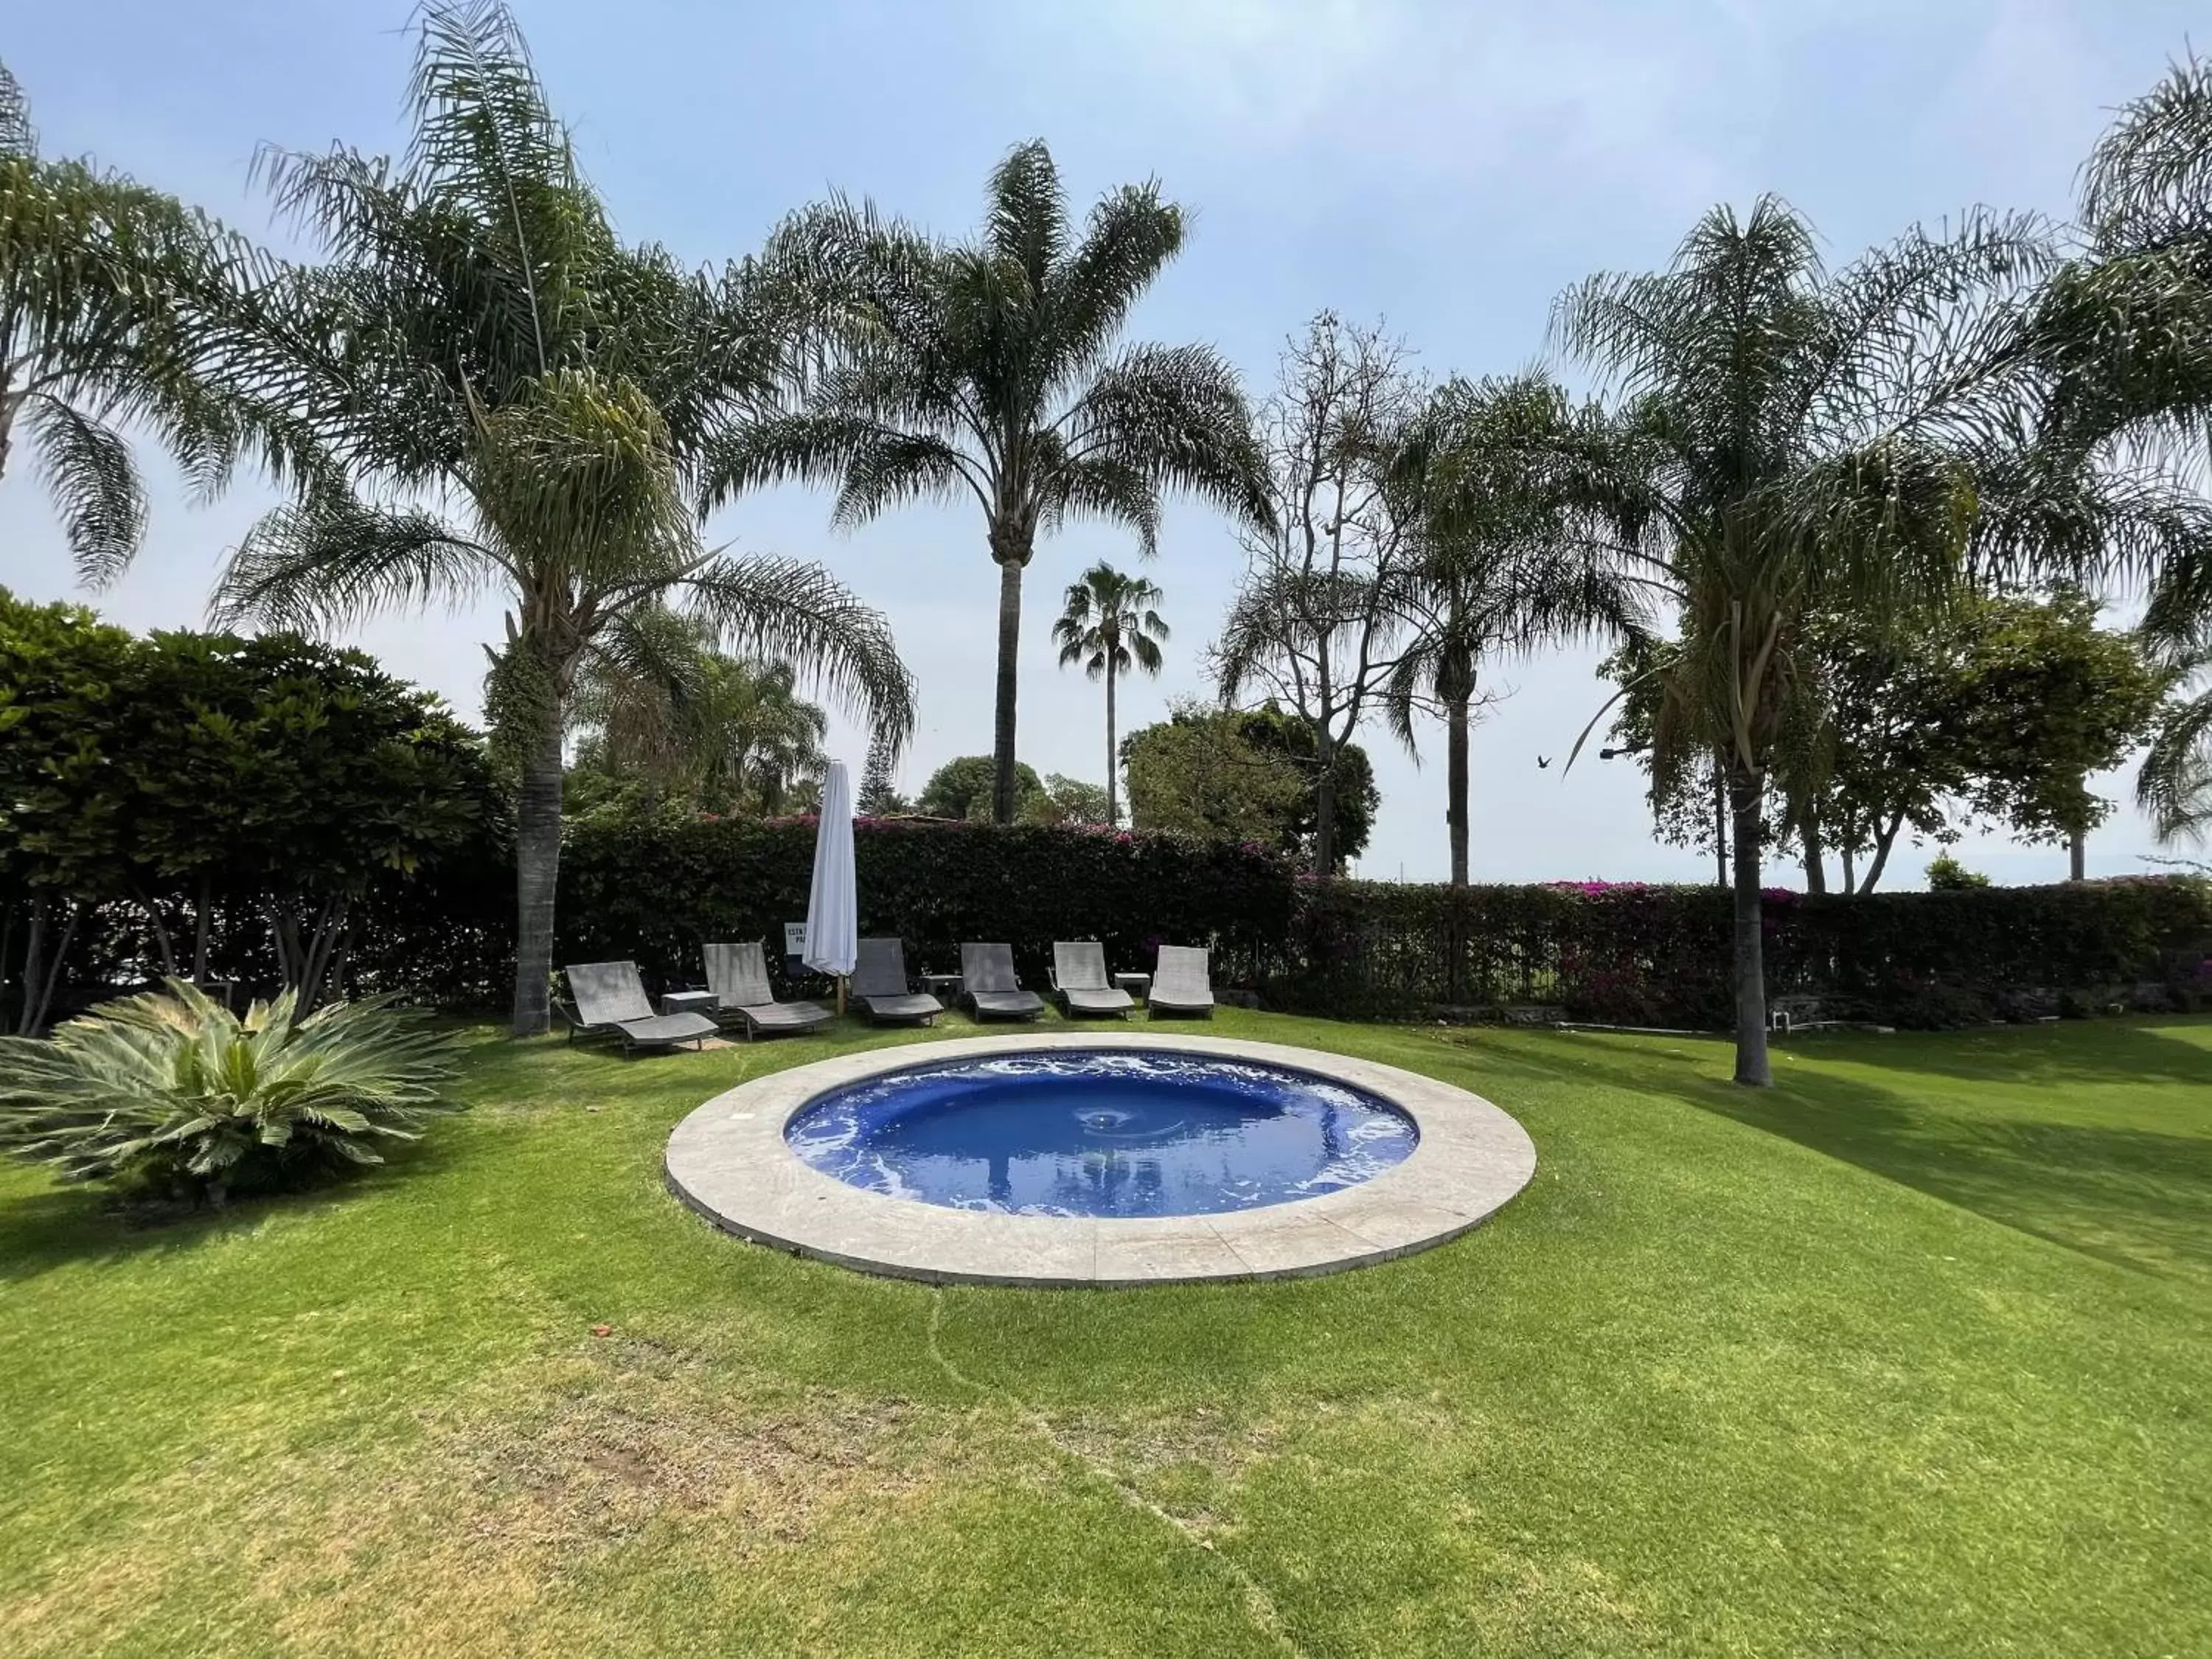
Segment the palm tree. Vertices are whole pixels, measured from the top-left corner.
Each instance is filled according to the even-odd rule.
[[[2150,91],[2123,107],[2082,169],[2079,215],[2083,248],[2049,283],[2025,332],[2027,356],[2046,378],[2039,413],[2045,444],[2084,459],[2106,459],[2115,451],[2172,465],[2202,483],[2212,450],[2212,65],[2192,58],[2173,66]],[[2152,556],[2123,550],[2109,562],[2154,577],[2142,637],[2154,659],[2197,694],[2178,701],[2148,754],[2138,781],[2137,797],[2164,840],[2198,840],[2212,824],[2212,538],[2186,536],[2165,539]]]
[[[1115,346],[1129,310],[1183,244],[1184,215],[1150,183],[1124,187],[1100,201],[1079,238],[1073,234],[1066,193],[1044,143],[1017,147],[990,175],[987,222],[976,240],[950,245],[840,198],[800,213],[775,235],[766,259],[784,295],[813,325],[800,406],[737,433],[724,443],[714,482],[718,491],[789,477],[835,484],[834,524],[853,527],[903,501],[972,496],[984,512],[988,553],[1000,570],[993,817],[1006,823],[1017,816],[1016,714],[1022,580],[1040,538],[1086,514],[1128,525],[1148,557],[1156,549],[1164,490],[1183,489],[1256,521],[1268,513],[1248,409],[1232,368],[1208,347]]]
[[[711,634],[692,617],[665,611],[654,618],[653,638],[635,628],[586,661],[568,711],[571,726],[587,733],[578,758],[616,776],[639,777],[704,811],[774,815],[785,810],[797,786],[821,776],[827,765],[828,713],[799,694],[796,671],[788,664],[750,661],[713,648]]]
[[[1588,636],[1637,637],[1644,626],[1637,581],[1600,556],[1591,537],[1604,501],[1589,497],[1582,459],[1601,431],[1602,411],[1576,409],[1550,378],[1534,373],[1510,379],[1449,382],[1436,393],[1396,462],[1424,501],[1420,551],[1399,584],[1406,629],[1385,690],[1384,708],[1395,734],[1413,753],[1417,714],[1437,712],[1445,725],[1451,885],[1468,884],[1469,733],[1482,666],[1498,655]]]
[[[1972,453],[2002,420],[2008,389],[1995,368],[2010,327],[2014,290],[2045,269],[2045,234],[2033,222],[1972,216],[1949,237],[1913,233],[1833,274],[1823,269],[1809,226],[1784,204],[1768,197],[1741,218],[1725,206],[1706,214],[1661,273],[1595,276],[1559,298],[1553,338],[1570,355],[1609,378],[1626,400],[1610,460],[1624,571],[1669,590],[1680,612],[1680,648],[1668,658],[1654,733],[1655,787],[1718,750],[1726,765],[1734,846],[1734,960],[1737,1082],[1768,1084],[1759,893],[1765,795],[1789,736],[1818,726],[1819,675],[1802,644],[1807,618],[1826,609],[1889,623],[1947,603],[1962,570],[1976,503]]]
[[[793,665],[899,738],[911,728],[913,690],[883,620],[812,565],[702,548],[697,533],[705,454],[766,391],[781,346],[749,299],[743,272],[687,273],[661,248],[623,246],[546,102],[513,18],[490,0],[425,7],[410,92],[413,142],[399,164],[338,147],[324,155],[267,154],[259,161],[281,206],[324,243],[327,264],[265,270],[225,325],[225,368],[314,437],[324,462],[293,503],[264,518],[235,552],[217,594],[217,612],[297,627],[337,627],[371,612],[503,592],[510,608],[486,690],[495,737],[518,761],[516,1034],[546,1029],[560,836],[563,725],[579,675],[597,656],[650,653],[677,607],[726,647]]]
[[[173,199],[83,160],[42,160],[20,84],[0,65],[0,477],[4,477],[19,430],[56,505],[81,580],[96,586],[119,575],[139,548],[148,516],[144,488],[120,422],[148,426],[199,489],[212,489],[226,478],[242,438],[238,410],[203,373],[192,300],[216,284],[239,250],[233,238]]]
[[[1156,609],[1164,600],[1161,588],[1148,580],[1121,573],[1102,561],[1066,589],[1064,611],[1052,629],[1062,668],[1080,662],[1091,678],[1104,678],[1107,715],[1106,822],[1118,823],[1116,724],[1116,680],[1133,666],[1157,678],[1164,661],[1159,647],[1171,631]]]

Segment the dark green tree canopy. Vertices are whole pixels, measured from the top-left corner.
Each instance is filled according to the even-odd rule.
[[[1168,720],[1133,731],[1122,744],[1133,827],[1254,842],[1310,861],[1318,823],[1316,744],[1311,725],[1268,704],[1254,710],[1233,710],[1188,702],[1175,708]],[[1364,848],[1381,799],[1370,760],[1361,745],[1342,743],[1334,749],[1338,872]]]
[[[967,756],[947,762],[933,773],[916,799],[915,810],[925,816],[961,819],[991,817],[995,763],[992,756]],[[1023,805],[1044,795],[1044,783],[1034,769],[1024,762],[1016,769]]]
[[[25,605],[0,593],[0,871],[10,907],[28,902],[34,917],[71,919],[82,907],[123,902],[143,907],[165,969],[180,970],[163,918],[168,899],[181,894],[204,928],[210,902],[264,914],[276,941],[283,977],[311,1004],[343,929],[347,908],[376,881],[412,872],[469,843],[504,811],[482,743],[434,696],[394,679],[364,654],[276,633],[255,637],[175,632],[137,638],[74,606]]]
[[[2089,778],[2118,764],[2151,735],[2172,677],[2149,662],[2131,635],[2097,628],[2095,604],[2076,592],[2048,598],[1978,596],[1912,629],[1880,629],[1832,615],[1810,619],[1802,664],[1819,676],[1802,706],[1816,711],[1813,726],[1790,744],[1765,828],[1777,844],[1801,835],[1809,811],[1827,848],[1862,859],[1860,890],[1874,888],[1901,832],[1945,844],[1972,827],[1995,828],[2031,844],[2060,844],[2104,823],[2113,805],[2087,787]],[[1667,653],[1680,648],[1669,641],[1627,650],[1607,660],[1607,672],[1626,688],[1614,732],[1625,748],[1648,756]],[[1713,829],[1710,798],[1699,781],[1678,779],[1650,795],[1661,836],[1679,844],[1708,846]]]

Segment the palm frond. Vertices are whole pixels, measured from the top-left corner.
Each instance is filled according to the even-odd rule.
[[[1161,200],[1158,182],[1150,180],[1111,192],[1093,207],[1082,242],[1049,276],[1047,308],[1054,327],[1048,349],[1059,377],[1064,380],[1087,373],[1104,361],[1133,307],[1182,247],[1186,226],[1182,209]]]
[[[458,536],[445,521],[429,514],[386,509],[342,495],[320,495],[271,511],[255,525],[228,561],[210,605],[210,617],[219,627],[257,623],[307,633],[343,629],[372,616],[437,604],[458,607],[509,572],[501,556],[482,544]]]
[[[2151,819],[2160,842],[2201,844],[2212,830],[2212,690],[2172,706],[2147,754],[2138,778],[2136,794],[2139,805]],[[2195,656],[2186,666],[2197,674],[2212,671],[2212,651]]]
[[[1173,489],[1196,495],[1263,531],[1273,527],[1274,512],[1261,453],[1252,431],[1250,410],[1234,369],[1209,347],[1140,346],[1129,349],[1105,365],[1059,423],[1071,464],[1104,459],[1129,468],[1159,489]]]
[[[2080,181],[2080,213],[2100,251],[2136,250],[2163,246],[2179,233],[2200,234],[2212,227],[2206,216],[2212,204],[2212,66],[2191,55],[2176,63],[2150,91],[2124,105],[2082,167]]]
[[[118,578],[128,566],[143,540],[149,513],[144,489],[128,444],[118,433],[55,397],[40,396],[28,401],[26,422],[46,488],[60,513],[65,538],[81,584],[102,587]]]
[[[912,734],[915,685],[898,655],[887,621],[814,564],[762,556],[715,557],[693,571],[684,580],[690,610],[710,625],[725,645],[754,656],[791,664],[802,679],[852,707],[896,749]]]
[[[1066,242],[1068,218],[1066,194],[1048,149],[1043,142],[1034,140],[1013,148],[992,172],[988,185],[984,243],[994,260],[1020,276],[1032,306],[1042,300],[1053,267],[1060,262]]]
[[[20,82],[3,64],[0,64],[0,157],[31,158],[37,151],[36,133],[31,121],[28,100]]]

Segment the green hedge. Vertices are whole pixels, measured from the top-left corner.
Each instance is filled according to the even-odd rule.
[[[1308,890],[1267,984],[1271,1000],[1286,1006],[1365,1015],[1530,1003],[1563,1008],[1571,1018],[1610,1023],[1722,1028],[1731,1019],[1729,896],[1718,887],[1590,883],[1468,888],[1341,882]],[[1765,902],[1765,946],[1770,995],[1817,997],[1827,1016],[1925,1027],[2024,1016],[2119,1000],[2140,1006],[2212,1006],[2212,884],[2191,878],[2148,878],[2046,887],[1814,896],[1771,890]]]
[[[861,930],[904,937],[913,969],[955,969],[961,939],[1009,940],[1027,982],[1043,985],[1053,939],[1099,937],[1115,969],[1147,968],[1160,941],[1212,945],[1220,986],[1255,986],[1270,1006],[1358,1018],[1422,1018],[1438,1010],[1536,1003],[1591,1021],[1721,1029],[1729,1019],[1728,895],[1715,887],[1581,884],[1469,888],[1304,880],[1263,848],[1078,828],[863,819],[855,833]],[[1812,897],[1776,891],[1765,906],[1770,992],[1820,998],[1829,1015],[1925,1027],[2098,1006],[2115,999],[2148,1006],[2212,1006],[2212,884],[2160,878],[2043,887]],[[698,981],[704,941],[763,939],[779,962],[782,923],[804,917],[814,846],[811,822],[654,819],[573,823],[563,848],[557,961],[635,957],[655,988]],[[514,884],[507,847],[490,838],[404,878],[382,882],[356,907],[342,971],[347,986],[468,1010],[504,1007],[510,992]],[[121,904],[98,912],[70,952],[78,1001],[145,979],[151,965],[143,911]],[[259,989],[276,975],[264,925],[246,912],[218,923],[217,972]]]
[[[1115,969],[1146,966],[1161,941],[1209,945],[1221,953],[1226,970],[1249,975],[1288,933],[1296,890],[1286,862],[1260,847],[1085,828],[862,819],[854,829],[860,931],[904,938],[910,969],[957,971],[961,940],[1010,941],[1025,983],[1043,988],[1054,939],[1101,939]],[[563,961],[635,957],[652,980],[696,981],[705,940],[765,939],[779,957],[784,922],[804,920],[812,869],[814,828],[811,821],[653,821],[574,827],[564,843],[558,927]]]

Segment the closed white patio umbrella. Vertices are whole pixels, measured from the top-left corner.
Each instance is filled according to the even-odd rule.
[[[850,792],[846,766],[832,761],[823,781],[807,919],[806,945],[803,959],[807,967],[837,978],[837,1012],[844,1012],[847,980],[857,961],[856,882]]]

